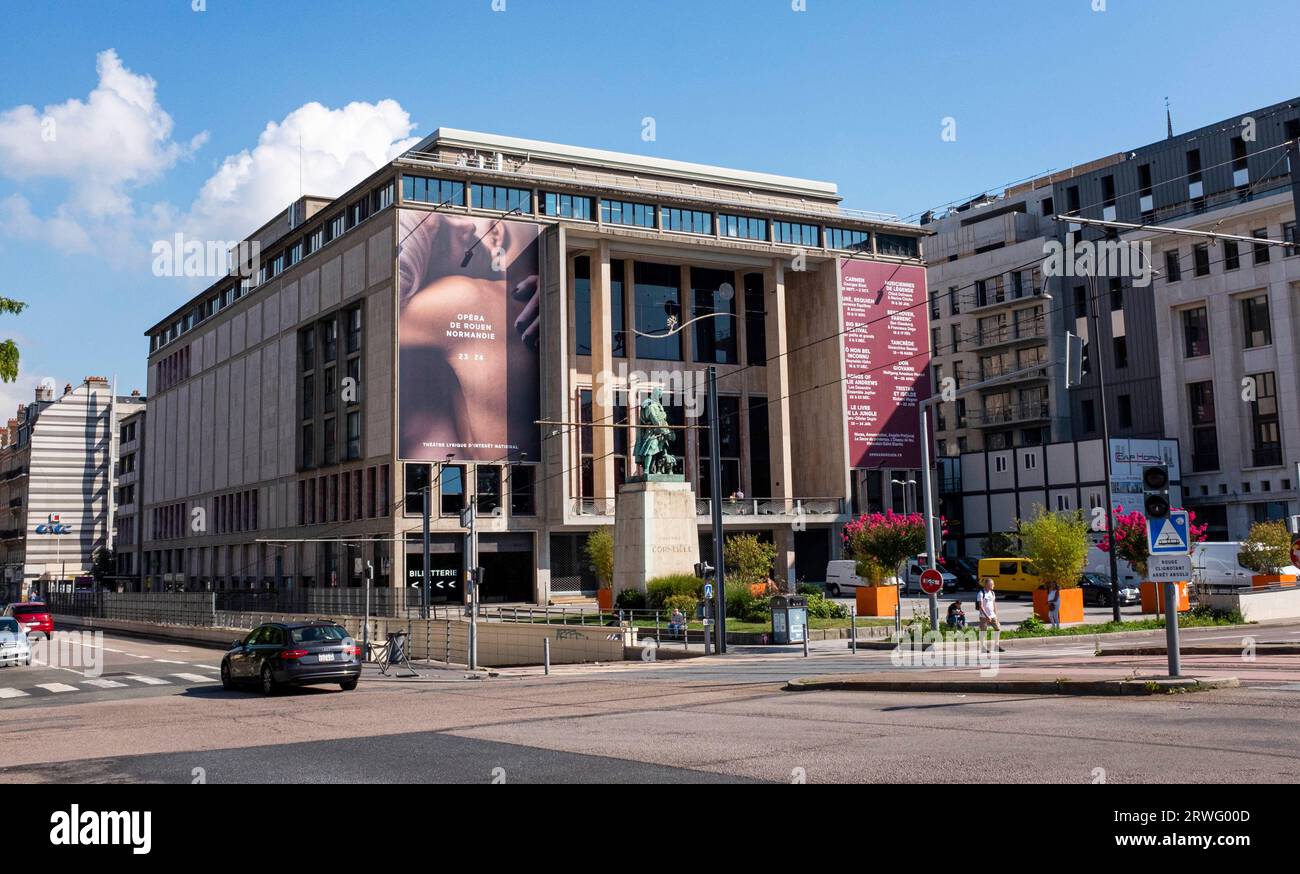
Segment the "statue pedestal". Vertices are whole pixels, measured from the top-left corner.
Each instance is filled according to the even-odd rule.
[[[614,535],[614,593],[627,589],[645,591],[647,580],[670,574],[694,574],[694,565],[699,562],[698,527],[694,492],[689,484],[675,476],[671,482],[657,480],[630,482],[620,487],[616,501],[616,517]]]

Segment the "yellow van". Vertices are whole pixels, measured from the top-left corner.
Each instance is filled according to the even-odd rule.
[[[978,563],[978,571],[980,582],[986,577],[993,578],[996,593],[1004,595],[1028,594],[1039,588],[1042,583],[1032,563],[1028,559],[1017,557],[997,557],[995,558],[981,558]]]

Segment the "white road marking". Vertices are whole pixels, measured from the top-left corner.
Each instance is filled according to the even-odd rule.
[[[148,685],[170,685],[170,681],[162,678],[142,675],[129,675],[125,678]]]
[[[77,687],[60,683],[46,683],[44,684],[37,684],[37,688],[42,688],[52,693],[58,693],[78,691]]]
[[[101,688],[121,688],[127,684],[113,680],[101,678],[82,681],[87,685],[92,685]]]
[[[218,671],[221,669],[217,666],[214,666],[205,664],[193,663],[193,666],[207,670]]]
[[[211,683],[216,682],[216,678],[190,673],[178,673],[170,675],[175,677],[180,678],[192,683]]]
[[[185,665],[189,663],[184,661],[164,659],[157,659],[152,659],[158,663],[167,664]]]
[[[26,697],[30,693],[14,688],[0,688],[0,699],[14,698],[19,697]]]

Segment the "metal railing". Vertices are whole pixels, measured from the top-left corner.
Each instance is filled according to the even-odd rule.
[[[1013,404],[991,410],[985,410],[976,417],[977,423],[981,425],[1001,424],[1019,421],[1025,421],[1050,418],[1050,407],[1047,401]]]
[[[120,593],[101,591],[51,592],[46,597],[46,603],[52,614],[59,615],[189,626],[212,626],[216,624],[215,592],[185,593]]]

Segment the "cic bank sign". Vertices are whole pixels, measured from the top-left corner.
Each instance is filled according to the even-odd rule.
[[[72,531],[72,526],[61,522],[60,514],[54,513],[47,516],[47,522],[38,524],[35,529],[35,533],[39,535],[44,535],[48,534],[57,535],[70,534]]]

